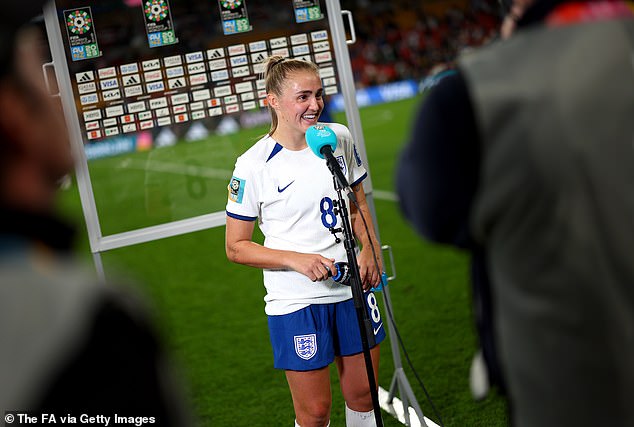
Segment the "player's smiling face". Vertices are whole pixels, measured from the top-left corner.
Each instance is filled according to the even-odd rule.
[[[304,134],[309,127],[317,123],[324,106],[323,93],[323,89],[319,75],[309,71],[297,71],[289,74],[282,88],[282,92],[278,98],[276,111],[277,111],[279,126]]]

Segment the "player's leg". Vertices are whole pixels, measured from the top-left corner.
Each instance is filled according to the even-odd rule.
[[[286,371],[287,380],[291,391],[296,418],[296,424],[302,427],[324,427],[329,425],[331,404],[331,394],[329,368],[327,366],[321,369],[310,371]]]
[[[375,420],[372,400],[363,353],[359,353],[351,356],[337,357],[336,362],[339,373],[342,392],[346,405],[346,425],[349,427],[366,427],[375,426]],[[372,362],[375,379],[378,379],[379,354],[380,352],[378,345],[371,349]]]
[[[376,426],[369,384],[356,312],[353,301],[351,300],[336,304],[335,321],[337,332],[335,344],[336,362],[339,373],[342,392],[346,403],[346,426],[351,427],[367,427]],[[364,296],[367,311],[370,318],[374,335],[375,346],[370,350],[375,379],[378,385],[379,344],[385,337],[385,331],[375,296],[372,292],[366,292]]]
[[[333,332],[332,320],[334,309],[334,304],[310,305],[295,312],[283,315],[269,315],[269,325],[271,341],[274,355],[274,368],[285,370],[286,376],[292,396],[296,417],[296,424],[302,427],[318,426],[323,427],[328,425],[330,416],[331,398],[330,378],[328,366],[334,361]]]

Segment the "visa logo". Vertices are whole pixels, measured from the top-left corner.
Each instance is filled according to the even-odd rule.
[[[165,86],[163,82],[159,82],[149,83],[145,86],[147,86],[147,90],[149,93],[160,92],[158,91],[163,91],[165,90]]]

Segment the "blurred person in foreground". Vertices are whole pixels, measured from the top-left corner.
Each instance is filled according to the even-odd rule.
[[[94,277],[72,260],[71,251],[72,229],[55,218],[53,210],[58,182],[72,167],[69,142],[60,109],[45,91],[38,52],[43,42],[39,32],[24,27],[30,19],[41,12],[44,1],[8,3],[4,10],[11,18],[0,29],[0,382],[0,413],[25,412],[40,419],[41,413],[79,418],[82,414],[110,417],[109,425],[115,425],[114,416],[124,417],[126,423],[171,426],[191,425],[163,350],[145,312],[133,298],[114,288],[100,285]],[[10,413],[5,420],[10,423]]]
[[[475,311],[490,378],[504,381],[509,398],[512,422],[516,426],[634,426],[634,244],[634,73],[632,59],[634,24],[630,5],[622,2],[570,2],[537,0],[533,5],[517,1],[502,28],[505,39],[460,58],[458,73],[441,81],[428,96],[418,114],[412,138],[401,157],[398,180],[402,210],[419,232],[431,240],[468,249],[472,252]]]

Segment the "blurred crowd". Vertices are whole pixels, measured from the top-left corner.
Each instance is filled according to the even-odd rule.
[[[350,0],[343,0],[341,8],[353,11],[357,42],[349,47],[355,80],[360,87],[369,86],[407,79],[421,79],[451,65],[459,52],[484,44],[497,36],[500,19],[500,10],[497,0],[482,0],[469,2],[452,0],[429,2]]]

